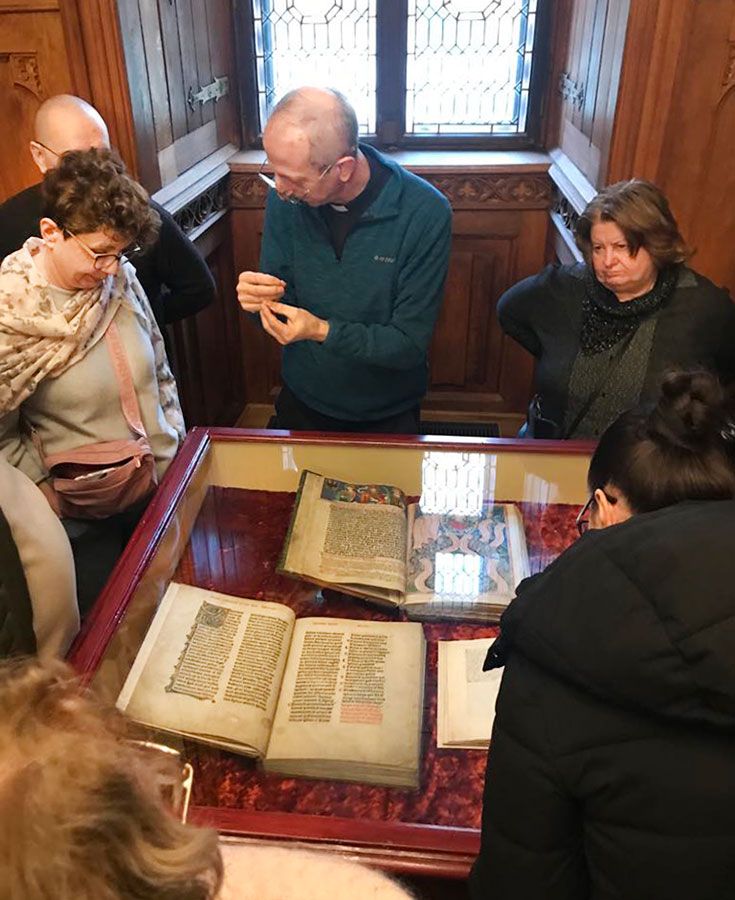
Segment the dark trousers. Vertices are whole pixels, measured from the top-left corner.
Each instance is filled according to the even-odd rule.
[[[61,519],[70,541],[74,559],[76,575],[78,603],[82,619],[86,616],[103,587],[121,555],[139,520],[147,504],[147,500],[141,504],[105,519],[93,520],[70,518]]]
[[[297,431],[352,432],[395,434],[417,434],[419,430],[419,406],[379,420],[358,421],[337,419],[314,410],[299,400],[284,383],[275,405],[276,415],[269,427]]]

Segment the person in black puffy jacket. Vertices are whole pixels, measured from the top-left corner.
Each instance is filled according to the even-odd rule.
[[[486,669],[505,665],[488,759],[483,812],[481,851],[469,879],[472,900],[718,900],[735,895],[735,502],[735,472],[729,452],[735,433],[719,384],[705,373],[678,373],[666,377],[660,402],[652,413],[626,412],[604,434],[589,467],[590,530],[542,573],[524,581],[501,621],[501,635],[489,650]]]

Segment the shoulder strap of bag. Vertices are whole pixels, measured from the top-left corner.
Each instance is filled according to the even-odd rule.
[[[622,360],[636,333],[637,329],[633,329],[625,340],[621,342],[609,364],[604,370],[595,387],[581,407],[568,427],[562,432],[561,439],[566,440],[572,435],[598,398],[603,388]]]
[[[126,353],[116,323],[112,321],[106,331],[105,338],[113,368],[118,384],[122,411],[127,423],[133,432],[141,437],[147,437],[147,433],[143,424],[132,375],[129,366]]]
[[[118,386],[122,411],[127,424],[134,434],[147,439],[147,433],[143,424],[133,380],[122,340],[114,320],[108,327],[105,334],[106,343]],[[31,439],[41,459],[46,460],[40,436],[35,428],[28,423]]]

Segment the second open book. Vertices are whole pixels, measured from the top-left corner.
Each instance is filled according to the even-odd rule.
[[[418,787],[424,679],[425,642],[421,625],[321,617],[299,618],[286,605],[235,597],[181,584],[171,584],[159,607],[116,704],[125,713],[144,724],[263,759],[266,769],[292,775],[342,779],[409,787]]]
[[[515,504],[488,504],[475,514],[434,513],[408,503],[404,492],[392,485],[350,483],[303,471],[290,526],[279,564],[280,572],[405,609],[408,616],[453,618],[488,621],[496,620],[513,597],[518,582],[530,574],[522,518]]]

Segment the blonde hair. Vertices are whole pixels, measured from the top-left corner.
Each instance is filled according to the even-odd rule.
[[[222,864],[215,832],[181,824],[164,805],[150,769],[140,752],[123,740],[127,732],[125,721],[114,710],[98,705],[66,664],[56,661],[17,660],[0,662],[0,900],[211,900],[218,893],[222,878]]]

